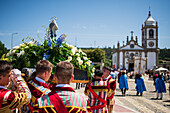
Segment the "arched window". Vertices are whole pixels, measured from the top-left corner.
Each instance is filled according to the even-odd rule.
[[[138,52],[135,52],[135,56],[138,56]]]
[[[135,57],[134,56],[134,53],[130,53],[131,58]]]
[[[129,58],[129,52],[126,52],[126,58]]]
[[[154,38],[154,32],[151,28],[151,30],[149,30],[149,38]]]

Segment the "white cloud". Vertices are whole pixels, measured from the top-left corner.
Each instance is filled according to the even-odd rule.
[[[1,36],[11,35],[13,33],[0,33],[0,37]]]
[[[104,24],[99,24],[95,25],[93,24],[89,25],[85,25],[77,24],[75,26],[74,24],[72,28],[77,29],[100,29],[98,28],[104,29],[108,28],[108,25]]]
[[[87,26],[79,24],[74,25],[72,28],[77,29],[87,29]]]
[[[37,33],[41,34],[42,33],[46,33],[42,30],[37,30]]]
[[[83,29],[87,29],[87,27],[86,26],[82,26]]]

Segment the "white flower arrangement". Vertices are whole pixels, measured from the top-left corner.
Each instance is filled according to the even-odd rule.
[[[72,59],[72,57],[70,55],[67,60],[69,63]]]
[[[84,60],[88,60],[88,59],[85,55],[83,58]]]
[[[31,41],[28,43],[32,46],[37,45],[32,41]]]
[[[90,66],[92,62],[93,61],[88,60],[87,62],[87,66],[88,64]]]
[[[18,49],[19,47],[20,46],[17,46],[13,47],[13,49]]]
[[[78,61],[80,66],[81,65],[83,64],[83,60],[80,60]]]
[[[22,54],[23,56],[25,52],[24,51],[23,49],[22,51],[19,52],[21,53],[16,53],[19,58]]]
[[[41,44],[33,39],[27,37],[32,40],[30,42],[26,43],[23,38],[23,44],[21,44],[18,46],[16,46],[7,53],[6,56],[13,64],[15,68],[22,69],[23,67],[27,67],[27,68],[31,67],[35,67],[36,63],[40,60],[44,59],[48,60],[54,64],[52,65],[56,65],[59,61],[66,61],[71,62],[76,69],[82,70],[87,72],[88,77],[92,77],[93,72],[94,70],[94,66],[92,65],[92,61],[88,58],[86,53],[85,53],[80,49],[77,48],[72,45],[66,44],[64,41],[64,44],[62,39],[63,39],[66,37],[62,35],[55,41],[51,41],[50,38],[43,41],[45,42]],[[58,40],[59,39],[61,40]]]

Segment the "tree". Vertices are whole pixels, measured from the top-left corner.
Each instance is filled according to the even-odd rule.
[[[94,62],[101,62],[101,60],[105,61],[105,51],[101,49],[97,48],[93,49],[82,50],[87,54],[88,58],[90,58],[90,60],[92,60]]]
[[[170,58],[170,49],[165,49],[167,48],[163,49],[160,49],[159,58],[159,59],[164,60],[170,60],[166,58]]]
[[[8,50],[7,49],[1,41],[0,42],[0,57],[2,57],[2,55],[7,53]]]
[[[87,55],[88,59],[89,57],[91,61],[94,62],[101,62],[101,60],[105,61],[105,51],[101,49],[97,48],[93,49],[83,49],[83,50]],[[98,64],[94,66],[97,70],[97,68],[100,69],[100,65]]]

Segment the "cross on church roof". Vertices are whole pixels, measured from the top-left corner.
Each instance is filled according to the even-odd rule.
[[[131,37],[132,37],[134,32],[132,30],[131,33]]]
[[[149,16],[151,16],[150,10],[151,8],[149,5]]]

